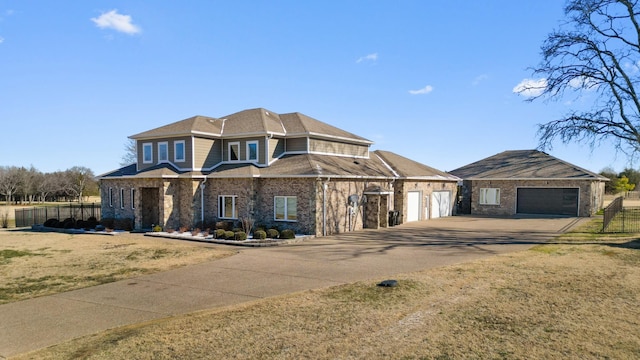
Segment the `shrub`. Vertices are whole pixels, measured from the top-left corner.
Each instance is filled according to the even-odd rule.
[[[273,239],[277,239],[279,236],[280,235],[278,230],[276,229],[268,229],[266,233],[267,233],[267,237]]]
[[[225,233],[227,232],[223,229],[216,229],[215,232],[215,238],[220,239],[225,239],[226,237]]]
[[[154,232],[161,232],[163,230],[161,226],[159,225],[155,225],[152,230]]]
[[[280,234],[280,238],[283,239],[294,239],[295,237],[295,233],[293,230],[289,229],[284,229]]]
[[[247,234],[243,231],[239,231],[234,233],[234,239],[238,241],[246,240],[247,238]]]
[[[85,227],[86,222],[82,220],[78,220],[77,219],[75,228],[78,229],[84,229]]]
[[[122,230],[127,231],[132,231],[133,229],[133,223],[132,219],[126,218],[122,219],[116,219],[114,222],[114,229]]]
[[[44,222],[44,226],[46,227],[50,227],[54,228],[58,227],[60,222],[56,219],[53,218],[49,219]]]
[[[258,239],[263,240],[267,238],[267,233],[263,230],[256,230],[253,235],[253,236],[254,239]]]
[[[114,227],[114,225],[115,219],[111,218],[103,218],[101,221],[101,225],[105,228],[113,229]]]
[[[93,217],[89,217],[85,223],[85,226],[90,229],[93,229],[99,224],[96,218],[97,217],[91,216]]]
[[[233,222],[227,221],[219,221],[215,223],[215,227],[216,229],[231,230],[233,227]]]
[[[225,239],[230,240],[234,240],[235,236],[235,233],[232,231],[225,231]]]
[[[243,231],[243,229],[238,227],[234,227],[231,231],[233,231],[235,234],[235,232],[239,232]]]
[[[66,218],[68,219],[64,219],[62,223],[62,227],[65,229],[71,229],[75,228],[75,219],[71,218]]]

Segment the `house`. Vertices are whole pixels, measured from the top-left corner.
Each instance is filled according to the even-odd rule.
[[[458,212],[464,214],[503,216],[519,214],[533,214],[556,215],[588,217],[593,215],[603,207],[605,182],[607,178],[564,161],[537,150],[520,150],[518,151],[506,151],[451,171],[450,173],[463,179],[458,207]]]
[[[278,114],[262,108],[243,111],[219,118],[196,116],[130,136],[136,141],[137,163],[113,171],[100,176],[103,218],[130,219],[136,229],[150,229],[154,224],[173,228],[197,226],[203,228],[220,221],[238,222],[243,219],[253,220],[256,226],[288,228],[302,234],[325,235],[368,228],[388,227],[396,220],[400,223],[451,215],[455,202],[458,178],[388,151],[370,151],[371,141],[299,113]]]

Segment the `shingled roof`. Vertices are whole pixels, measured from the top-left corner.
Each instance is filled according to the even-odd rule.
[[[411,179],[457,181],[457,177],[427,166],[391,152],[378,150],[371,153],[370,158],[358,158],[331,156],[314,154],[297,154],[287,155],[277,160],[267,167],[259,167],[253,164],[223,164],[217,167],[210,172],[190,171],[179,171],[169,164],[160,164],[140,172],[135,171],[137,165],[133,164],[100,176],[102,178],[120,177],[139,178],[171,178],[175,177],[196,178],[206,177],[211,178],[234,178],[263,177],[267,178],[288,177],[317,177],[391,179],[397,178],[404,179]]]
[[[587,170],[554,157],[544,152],[536,150],[516,150],[514,151],[506,151],[453,170],[449,173],[466,180],[538,180],[579,179],[608,180],[607,178]]]
[[[139,139],[160,138],[170,136],[188,136],[195,135],[207,137],[235,137],[264,135],[293,136],[298,137],[302,136],[330,138],[368,144],[372,144],[372,141],[299,113],[278,114],[263,108],[257,108],[242,111],[219,118],[215,118],[203,116],[196,116],[130,136],[131,139]]]

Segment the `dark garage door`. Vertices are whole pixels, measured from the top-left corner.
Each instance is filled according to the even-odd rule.
[[[575,188],[519,188],[517,191],[517,213],[528,214],[540,214],[559,215],[578,216],[578,195],[579,189]]]

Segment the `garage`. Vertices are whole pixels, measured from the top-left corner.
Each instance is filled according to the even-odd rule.
[[[433,219],[441,217],[450,216],[451,203],[450,198],[450,191],[433,191],[431,197],[431,218]]]
[[[421,196],[421,192],[417,191],[409,191],[407,194],[407,215],[406,220],[407,222],[416,221],[420,220]]]
[[[517,213],[526,214],[562,215],[571,216],[578,216],[579,192],[579,188],[517,188]]]

